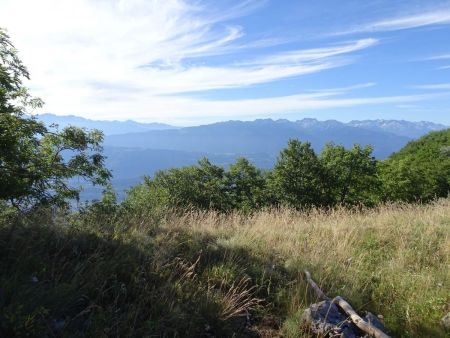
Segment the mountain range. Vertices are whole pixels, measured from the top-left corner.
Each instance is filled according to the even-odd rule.
[[[382,159],[399,150],[409,142],[431,131],[448,128],[447,126],[430,122],[414,122],[399,120],[372,120],[341,122],[334,120],[320,121],[315,119],[307,118],[298,121],[263,119],[252,121],[229,121],[183,128],[157,123],[140,123],[133,121],[96,121],[73,116],[59,116],[44,114],[36,117],[48,125],[57,123],[61,128],[70,125],[81,127],[101,129],[105,135],[105,147],[104,152],[107,157],[106,166],[112,170],[114,177],[112,183],[121,196],[123,190],[138,183],[143,175],[151,175],[158,170],[194,164],[202,157],[207,157],[214,163],[226,167],[242,156],[249,158],[256,166],[267,169],[273,167],[280,150],[284,148],[290,138],[296,138],[302,141],[309,141],[317,152],[330,141],[350,148],[355,142],[363,145],[369,144],[373,146],[375,157]],[[98,197],[99,189],[87,188],[83,198]]]
[[[199,126],[176,129],[156,130],[107,136],[105,140],[106,145],[118,147],[128,147],[148,149],[161,149],[183,151],[190,151],[217,154],[234,154],[238,155],[263,154],[274,159],[281,149],[286,146],[288,139],[293,138],[311,142],[314,148],[318,151],[329,141],[349,147],[356,143],[365,145],[370,143],[374,148],[374,155],[378,158],[384,158],[402,147],[409,141],[432,130],[438,130],[446,127],[430,123],[425,123],[420,127],[411,122],[398,121],[398,127],[393,123],[370,121],[354,121],[350,123],[344,123],[332,120],[326,121],[320,121],[313,119],[305,119],[297,121],[262,119],[253,121],[229,121]],[[414,128],[409,128],[410,123],[414,125]]]
[[[40,114],[36,115],[37,119],[43,122],[47,125],[56,124],[59,128],[63,128],[69,125],[91,129],[98,129],[103,131],[104,135],[123,134],[125,133],[142,132],[153,130],[159,130],[174,129],[176,127],[160,123],[141,123],[130,120],[122,121],[93,120],[71,115],[61,116],[50,114]]]

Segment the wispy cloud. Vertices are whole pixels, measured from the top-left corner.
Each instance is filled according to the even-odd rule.
[[[171,0],[45,0],[38,1],[17,0],[0,0],[0,21],[8,30],[32,76],[32,81],[28,83],[34,93],[46,101],[45,111],[61,115],[71,114],[106,119],[137,119],[143,121],[158,121],[175,122],[189,119],[210,118],[238,118],[243,115],[256,117],[260,114],[294,112],[366,105],[407,104],[434,98],[434,94],[416,95],[348,97],[356,90],[375,86],[372,82],[345,87],[311,91],[303,89],[301,94],[254,99],[215,100],[195,97],[189,93],[242,88],[325,71],[354,63],[368,50],[379,43],[379,39],[367,38],[318,43],[309,48],[300,48],[298,43],[289,43],[281,36],[249,36],[245,26],[235,24],[237,18],[250,14],[265,5],[267,1],[255,0],[237,1],[233,7],[228,3],[212,1],[208,5],[203,1]],[[438,16],[399,18],[366,25],[363,31],[375,31],[406,28],[428,24],[447,23],[444,11]],[[284,44],[278,51],[266,47]]]
[[[450,54],[441,54],[437,55],[419,58],[413,61],[426,62],[432,62],[436,64],[442,63],[447,61],[450,60]],[[450,69],[450,65],[443,65],[439,66],[436,66],[435,70],[445,70]]]
[[[196,66],[186,67],[182,65],[168,69],[149,68],[141,74],[142,78],[142,86],[152,93],[169,94],[184,92],[202,91],[214,89],[232,88],[241,87],[277,80],[290,77],[313,73],[345,65],[351,62],[351,57],[339,58],[335,56],[349,53],[367,48],[376,44],[378,40],[372,39],[365,39],[325,48],[305,50],[298,50],[286,53],[275,53],[261,58],[229,65],[212,67],[204,66]],[[145,82],[145,78],[158,78],[157,84]]]
[[[134,95],[149,97],[157,101],[147,102],[139,111],[156,105],[151,102],[167,102],[163,99],[157,100],[159,95],[244,87],[317,72],[346,65],[354,61],[353,53],[376,45],[378,40],[369,38],[332,44],[321,48],[300,49],[262,54],[252,59],[243,59],[238,52],[245,48],[260,48],[275,42],[271,40],[245,40],[245,32],[242,27],[230,24],[229,20],[247,14],[264,5],[265,1],[246,0],[228,8],[207,7],[201,2],[188,2],[181,0],[90,1],[46,0],[31,3],[24,0],[5,0],[1,5],[0,20],[9,30],[31,72],[33,92],[46,100],[46,111],[63,114],[69,110],[67,102],[77,102],[77,114],[88,113],[95,109],[93,105],[111,102],[122,102],[123,113],[137,109],[124,107],[127,100],[142,101]],[[237,59],[233,62],[211,65],[205,62],[208,56],[234,54]],[[21,11],[24,6],[28,8],[26,12]],[[67,103],[62,105],[61,99]]]
[[[434,90],[450,90],[450,83],[439,83],[437,84],[431,84],[417,85],[413,87],[419,89]]]
[[[290,113],[299,114],[329,109],[360,107],[364,106],[383,107],[387,105],[410,104],[418,102],[434,101],[445,96],[450,96],[449,92],[409,95],[387,96],[364,96],[348,98],[347,93],[331,89],[329,92],[322,92],[304,93],[293,95],[254,99],[219,100],[174,96],[147,96],[136,93],[130,93],[128,97],[120,97],[115,100],[103,101],[99,104],[91,104],[92,109],[88,112],[83,109],[85,106],[83,102],[74,102],[67,108],[66,113],[82,115],[86,117],[94,116],[98,119],[117,119],[121,120],[131,118],[141,121],[163,121],[174,124],[196,124],[200,121],[215,121],[227,119],[239,119],[243,116],[250,118],[255,118],[262,115],[271,116],[284,115]],[[59,102],[51,102],[57,107],[65,103],[61,97]],[[124,115],[124,110],[131,113]]]
[[[427,58],[427,60],[449,60],[450,58],[450,53],[448,54],[443,54],[437,55]]]
[[[334,93],[338,93],[340,94],[353,91],[356,90],[368,88],[376,86],[376,83],[372,82],[367,82],[369,83],[364,83],[352,85],[350,86],[333,88],[314,90],[310,90],[313,92],[317,92]]]
[[[350,29],[335,33],[334,35],[345,35],[355,33],[380,32],[387,31],[393,31],[416,28],[433,25],[446,25],[450,24],[450,7],[447,6],[443,8],[438,8],[418,13],[398,16],[372,22],[354,27]]]
[[[295,63],[306,62],[328,58],[361,50],[375,45],[379,42],[377,39],[367,38],[342,44],[327,47],[303,50],[295,50],[268,56],[260,58],[252,62],[248,62],[243,64],[266,64],[268,65],[284,63]]]

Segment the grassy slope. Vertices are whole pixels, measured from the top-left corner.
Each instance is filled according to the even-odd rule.
[[[59,217],[53,220],[46,214],[35,215],[26,219],[11,232],[12,221],[4,216],[0,221],[0,336],[93,336],[97,337],[134,336],[231,336],[233,332],[238,336],[301,336],[299,320],[302,309],[315,299],[308,291],[302,275],[303,268],[309,269],[318,283],[329,296],[342,295],[358,310],[368,310],[384,316],[386,325],[394,336],[436,337],[445,336],[438,321],[449,309],[450,200],[443,200],[429,205],[386,206],[361,212],[341,210],[304,213],[287,210],[260,212],[250,217],[234,214],[223,216],[212,213],[189,213],[182,216],[171,215],[158,222],[133,215],[105,217],[94,214]]]

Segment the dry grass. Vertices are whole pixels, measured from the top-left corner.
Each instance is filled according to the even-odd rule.
[[[449,309],[450,199],[426,205],[385,205],[374,209],[358,210],[337,209],[302,212],[286,209],[261,211],[248,215],[238,213],[224,214],[196,211],[166,214],[161,220],[141,213],[118,213],[113,216],[98,212],[54,218],[39,214],[29,218],[11,234],[11,222],[0,217],[0,253],[4,258],[0,263],[0,282],[5,301],[1,304],[4,317],[0,317],[0,335],[4,332],[21,335],[25,332],[47,336],[201,336],[205,335],[230,336],[298,337],[308,335],[302,330],[300,319],[303,309],[315,300],[303,277],[303,269],[309,269],[315,280],[330,297],[342,295],[359,311],[367,310],[384,316],[386,326],[394,336],[417,337],[438,337],[446,335],[438,322]],[[63,331],[55,333],[54,323],[64,318]],[[38,282],[29,282],[36,275]]]
[[[218,243],[228,249],[243,249],[258,258],[272,269],[284,269],[292,276],[298,276],[290,281],[287,298],[288,316],[293,316],[311,300],[305,297],[305,285],[301,272],[306,268],[310,269],[318,283],[330,295],[342,295],[352,302],[355,308],[369,310],[384,316],[387,327],[397,334],[417,336],[444,334],[439,328],[439,320],[450,308],[449,262],[450,252],[450,200],[442,200],[432,204],[424,205],[396,204],[360,211],[341,208],[330,210],[312,210],[308,212],[300,212],[288,209],[261,211],[250,216],[239,214],[221,215],[210,212],[192,212],[182,216],[167,219],[164,226],[168,228],[187,228],[193,233],[207,234],[215,238]]]

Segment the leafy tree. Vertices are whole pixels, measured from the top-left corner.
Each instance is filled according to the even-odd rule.
[[[299,140],[289,140],[287,148],[281,151],[280,155],[269,178],[269,188],[274,194],[279,203],[286,204],[294,207],[315,206],[326,204],[325,185],[326,180],[324,168],[311,146],[310,142],[301,143]]]
[[[199,186],[202,193],[200,194],[202,201],[201,203],[203,207],[215,209],[224,211],[230,208],[229,198],[226,190],[225,171],[222,167],[213,164],[207,159],[205,158],[199,161],[197,170],[200,182]]]
[[[265,196],[265,191],[266,181],[261,171],[253,165],[245,158],[239,158],[234,164],[230,166],[229,170],[226,174],[227,180],[228,190],[233,207],[236,208],[247,211],[261,207],[266,203]]]
[[[441,153],[445,155],[450,157],[450,146],[442,146],[441,149]]]
[[[29,73],[19,58],[17,52],[6,33],[0,29],[0,187],[0,199],[5,200],[19,208],[31,207],[37,204],[46,204],[50,203],[65,204],[67,198],[78,198],[79,189],[68,186],[68,179],[76,177],[84,178],[94,184],[105,184],[110,176],[109,171],[103,167],[104,158],[101,154],[102,133],[96,130],[88,132],[79,128],[69,127],[62,130],[49,130],[45,125],[34,118],[27,117],[31,110],[41,107],[43,103],[40,99],[33,98],[23,84],[23,79],[29,79]]]
[[[231,208],[231,206],[226,188],[225,173],[224,168],[211,164],[208,159],[204,158],[198,162],[198,166],[189,166],[181,168],[176,168],[157,172],[152,182],[152,189],[162,190],[167,198],[166,200],[169,206],[181,208],[192,207],[203,209],[213,209],[223,211]]]
[[[447,197],[450,191],[450,157],[447,152],[450,146],[450,129],[440,131],[431,132],[418,140],[410,142],[406,146],[383,162],[380,166],[380,175],[383,185],[383,196],[385,200],[422,201],[428,201],[438,197]]]
[[[410,159],[402,159],[394,162],[388,161],[379,162],[379,170],[382,183],[382,191],[381,196],[384,201],[395,201],[414,202],[422,199],[427,188],[431,185],[430,178],[425,175]]]
[[[322,151],[320,155],[320,159],[327,172],[327,177],[328,195],[334,203],[351,205],[360,204],[368,204],[373,205],[377,197],[379,187],[377,176],[377,161],[372,155],[372,149],[370,146],[362,147],[356,144],[350,149],[346,149],[342,145],[327,144]]]

